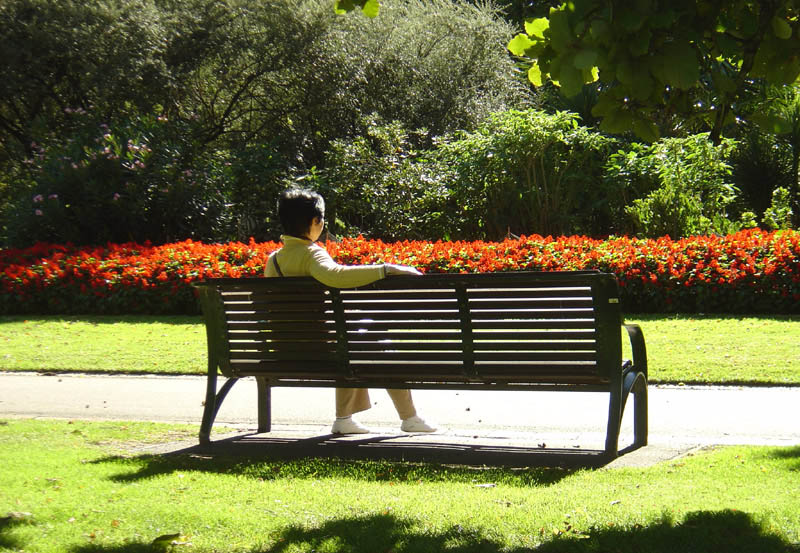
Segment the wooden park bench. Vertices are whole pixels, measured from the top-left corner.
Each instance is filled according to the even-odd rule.
[[[573,272],[521,272],[474,274],[430,274],[422,276],[392,276],[357,289],[331,289],[309,277],[210,279],[196,284],[205,319],[208,345],[208,382],[199,442],[207,444],[215,417],[227,393],[239,378],[253,376],[258,382],[258,432],[270,431],[270,389],[274,386],[445,389],[589,391],[609,393],[605,454],[617,457],[622,414],[629,394],[634,393],[634,441],[629,450],[647,443],[647,366],[645,344],[640,327],[623,323],[615,276],[598,272]],[[632,361],[622,360],[622,328],[626,328],[632,347]],[[228,379],[217,391],[218,372]]]

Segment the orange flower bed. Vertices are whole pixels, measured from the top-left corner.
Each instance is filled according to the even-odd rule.
[[[444,272],[548,271],[596,269],[618,275],[623,305],[628,312],[800,313],[800,231],[769,232],[753,229],[726,236],[700,236],[677,240],[616,237],[600,240],[580,236],[558,237],[525,236],[500,242],[439,242],[407,241],[388,243],[357,238],[325,245],[333,257],[345,265],[390,262],[414,265],[425,273]],[[188,241],[157,246],[146,244],[111,244],[95,247],[43,244],[20,250],[0,250],[0,314],[193,314],[199,312],[191,283],[209,277],[252,277],[262,275],[267,256],[281,245],[276,242],[208,244]]]

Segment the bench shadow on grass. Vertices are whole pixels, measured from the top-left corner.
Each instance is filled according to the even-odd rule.
[[[478,470],[484,476],[490,471],[504,474],[521,486],[553,484],[580,469],[601,467],[611,460],[603,451],[487,445],[466,445],[461,443],[396,441],[397,436],[372,436],[368,438],[346,438],[330,435],[299,439],[266,437],[248,434],[217,440],[209,444],[193,446],[161,454],[143,454],[134,458],[114,456],[97,459],[94,463],[119,463],[129,470],[111,477],[114,481],[129,482],[187,470],[224,473],[261,472],[260,478],[302,477],[292,467],[314,466],[313,477],[354,477],[370,481],[385,479],[386,467],[392,467],[391,479],[401,479],[405,475],[416,480],[449,480],[459,471],[474,476]]]
[[[13,528],[26,522],[18,519],[17,519],[9,515],[0,518],[0,549],[9,550],[20,550],[23,546],[21,542],[14,536],[10,535]]]
[[[274,545],[249,549],[250,553],[285,553],[291,551],[348,551],[354,553],[373,553],[377,551],[392,551],[396,553],[421,553],[447,551],[451,553],[524,553],[591,553],[599,551],[612,551],[620,553],[673,553],[677,551],[757,553],[796,553],[800,548],[771,533],[747,513],[725,510],[689,512],[682,521],[676,522],[667,515],[647,526],[624,529],[611,527],[590,530],[586,533],[566,531],[555,537],[549,528],[544,532],[548,540],[537,547],[518,547],[510,549],[482,530],[453,524],[443,530],[433,531],[420,526],[417,521],[384,514],[329,520],[320,526],[310,528],[300,525],[289,526],[267,537]],[[118,546],[88,545],[70,549],[68,553],[139,553],[152,550],[147,544],[135,543]]]
[[[785,459],[791,466],[789,470],[800,471],[800,446],[796,446],[794,447],[786,447],[770,450],[766,455],[773,458],[781,459]]]

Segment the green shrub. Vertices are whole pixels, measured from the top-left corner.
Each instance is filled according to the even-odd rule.
[[[731,159],[733,182],[741,192],[741,198],[760,220],[771,205],[773,191],[778,187],[790,188],[793,182],[791,148],[781,147],[774,134],[764,132],[757,128],[745,130],[738,139],[738,145]]]
[[[191,129],[179,124],[170,124],[157,115],[137,116],[119,123],[97,125],[90,116],[82,111],[74,115],[83,123],[69,140],[46,147],[38,146],[34,158],[28,160],[30,180],[16,199],[8,215],[7,240],[12,245],[27,245],[39,241],[84,244],[149,240],[162,243],[185,237],[210,240],[227,234],[228,215],[226,211],[224,191],[220,189],[221,160],[203,151],[196,158]]]
[[[510,110],[493,115],[474,132],[462,132],[441,144],[435,156],[451,169],[450,194],[461,208],[456,217],[455,235],[460,237],[497,239],[508,233],[554,235],[607,233],[612,223],[613,202],[619,195],[613,188],[615,183],[603,180],[603,166],[613,140],[579,125],[576,115],[564,112],[549,114],[535,110]]]
[[[276,204],[280,192],[290,184],[288,165],[273,143],[257,143],[233,146],[227,156],[219,185],[228,191],[227,195],[233,225],[225,239],[246,240],[253,238],[260,241],[275,240],[281,233],[281,226],[277,217]]]
[[[731,182],[731,168],[726,161],[735,147],[735,141],[726,139],[719,145],[712,144],[705,133],[683,138],[664,138],[648,147],[636,146],[628,152],[620,152],[611,156],[607,167],[609,179],[625,181],[625,188],[636,189],[652,186],[645,196],[635,199],[625,209],[637,234],[648,237],[668,235],[675,238],[692,235],[711,234],[724,234],[738,230],[739,225],[729,219],[729,210],[738,197],[738,190]]]
[[[791,205],[791,197],[790,192],[787,188],[779,187],[773,191],[772,200],[770,207],[766,209],[763,219],[765,226],[770,229],[783,230],[792,228],[792,223],[793,211]]]
[[[439,238],[447,233],[443,208],[448,193],[440,179],[439,166],[432,162],[421,152],[414,149],[413,144],[418,141],[418,133],[406,131],[399,122],[384,124],[377,115],[364,120],[361,135],[351,140],[337,140],[332,144],[325,161],[325,169],[315,178],[310,179],[321,190],[327,201],[328,228],[333,234],[351,236],[361,235],[385,240]]]

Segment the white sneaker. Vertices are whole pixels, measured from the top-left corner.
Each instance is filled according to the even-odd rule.
[[[331,432],[334,434],[364,434],[372,432],[350,417],[347,418],[336,419],[332,426]]]
[[[402,421],[401,428],[402,431],[412,433],[420,433],[435,432],[437,428],[427,423],[421,418],[415,415]]]

